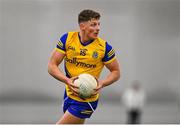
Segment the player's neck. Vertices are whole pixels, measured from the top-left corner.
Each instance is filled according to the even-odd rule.
[[[80,40],[82,43],[85,43],[91,40],[93,39],[90,39],[88,36],[87,38],[87,34],[86,36],[83,32],[79,32]]]

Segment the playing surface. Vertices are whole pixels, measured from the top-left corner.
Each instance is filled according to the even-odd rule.
[[[18,102],[20,101],[15,102],[11,101],[12,102],[5,101],[4,103],[0,102],[0,122],[1,124],[5,123],[7,124],[14,123],[19,124],[17,123],[29,124],[33,123],[38,124],[40,123],[43,124],[47,123],[52,124],[56,122],[57,120],[62,114],[63,113],[58,110],[61,110],[60,104],[61,103],[56,100],[46,100],[48,101],[39,102],[35,101],[29,102]],[[150,103],[152,104],[147,104],[145,108],[144,109],[144,114],[142,120],[143,123],[157,123],[155,124],[162,123],[160,124],[167,123],[180,123],[180,112],[178,111],[178,107],[176,103]],[[92,119],[87,120],[86,124],[87,123],[118,123],[125,123],[126,119],[125,108],[117,102],[111,102],[107,101],[109,102],[100,102],[98,108],[95,113],[92,117]]]

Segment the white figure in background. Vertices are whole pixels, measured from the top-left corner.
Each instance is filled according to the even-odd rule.
[[[136,81],[133,81],[130,87],[124,92],[123,97],[123,101],[127,109],[127,123],[130,124],[139,124],[141,123],[141,119],[142,111],[145,101],[145,92],[141,84],[138,80],[134,80]]]

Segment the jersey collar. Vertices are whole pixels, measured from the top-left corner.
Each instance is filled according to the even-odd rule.
[[[95,40],[90,40],[86,42],[85,43],[81,42],[81,38],[79,34],[78,32],[78,34],[79,40],[82,45],[85,46],[86,46],[93,42]]]

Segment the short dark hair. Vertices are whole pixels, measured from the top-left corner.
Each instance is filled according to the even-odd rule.
[[[100,19],[100,14],[99,13],[89,9],[84,9],[86,10],[81,11],[78,16],[78,23],[85,22],[90,20],[94,18],[95,19]]]

